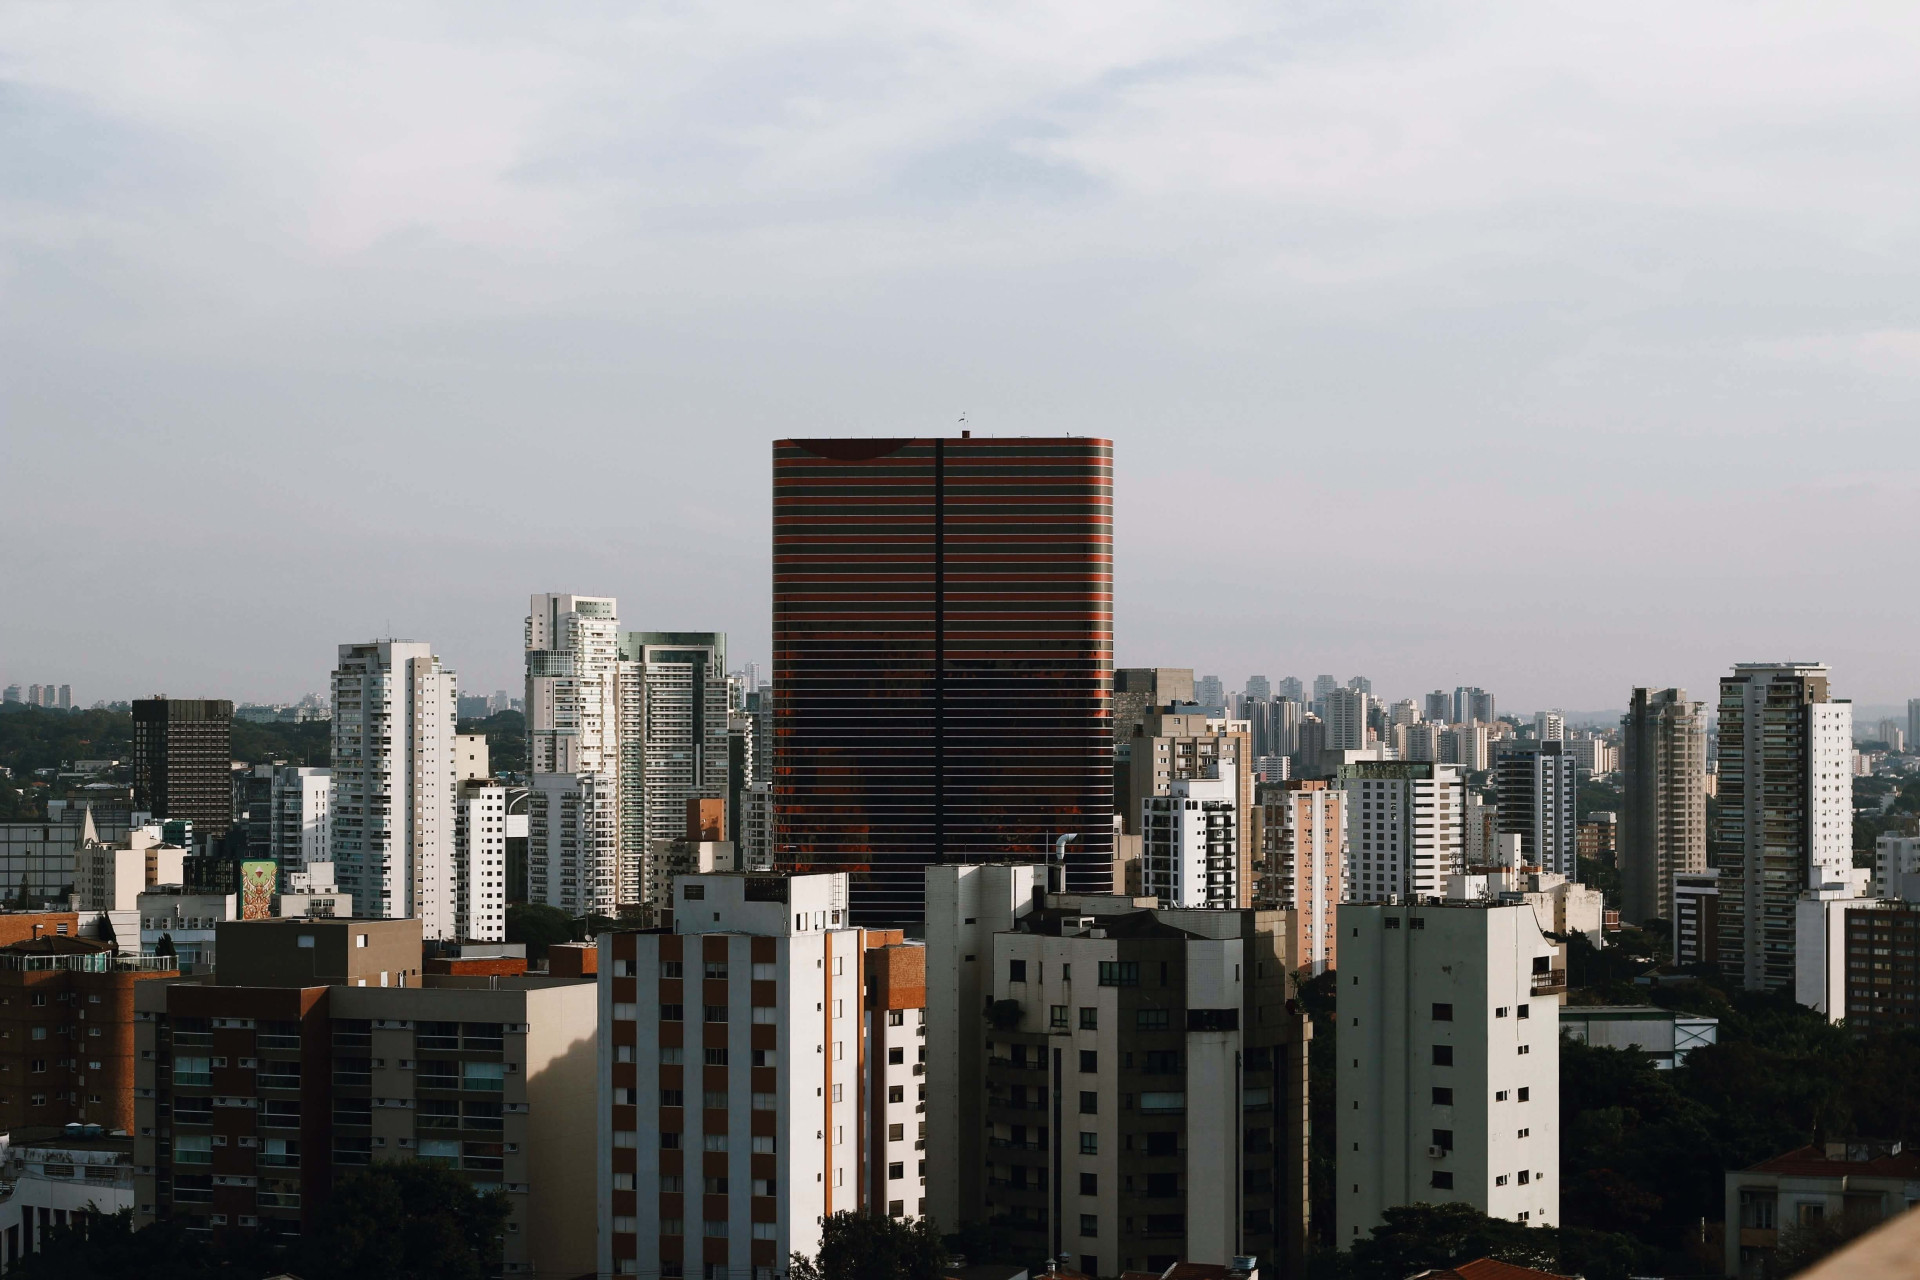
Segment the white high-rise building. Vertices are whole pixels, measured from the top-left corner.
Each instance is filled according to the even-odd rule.
[[[1168,795],[1153,795],[1143,798],[1142,837],[1143,892],[1160,898],[1164,904],[1180,907],[1237,908],[1247,887],[1240,884],[1240,836],[1234,769],[1217,769],[1214,777],[1172,779]]]
[[[937,1224],[986,1220],[984,1172],[986,1147],[977,1100],[985,1096],[984,1043],[979,1017],[994,989],[994,936],[1009,930],[1036,907],[1036,891],[1045,891],[1045,869],[1030,865],[935,865],[926,869],[927,1011],[928,1075],[939,1084],[927,1101],[928,1149],[942,1154],[939,1174],[928,1181],[928,1214]]]
[[[1496,764],[1499,832],[1522,836],[1524,857],[1530,864],[1570,879],[1576,878],[1576,850],[1577,781],[1573,758],[1562,739],[1544,739],[1522,743],[1498,757]]]
[[[353,897],[355,915],[370,918],[419,918],[426,939],[457,937],[455,890],[455,742],[457,678],[423,641],[383,640],[342,646],[333,676],[331,847],[338,887]]]
[[[281,766],[272,775],[270,797],[270,850],[282,876],[305,870],[309,865],[328,862],[331,856],[331,834],[332,770],[325,768]]]
[[[488,778],[473,778],[459,781],[456,815],[455,936],[471,941],[505,941],[507,786]]]
[[[525,625],[526,711],[531,795],[529,805],[528,891],[530,900],[577,913],[614,914],[619,903],[638,901],[639,854],[622,839],[623,763],[637,735],[638,719],[624,714],[616,599],[550,592],[532,596]]]
[[[1542,932],[1532,906],[1447,903],[1340,907],[1340,1025],[1337,1097],[1337,1242],[1347,1246],[1381,1223],[1386,1209],[1417,1203],[1467,1203],[1488,1215],[1538,1226],[1559,1226],[1559,1008],[1566,986],[1561,952]]]
[[[1360,761],[1341,766],[1338,785],[1347,793],[1348,861],[1345,878],[1346,897],[1350,903],[1444,895],[1448,877],[1463,870],[1466,801],[1464,783],[1457,767],[1430,762]]]
[[[623,674],[623,712],[635,725],[628,735],[631,755],[625,766],[623,822],[639,826],[623,835],[624,851],[642,850],[631,897],[621,901],[651,901],[664,898],[666,886],[657,869],[667,845],[685,835],[687,800],[725,798],[729,793],[731,728],[738,685],[726,675],[726,634],[714,632],[627,632],[619,637]],[[727,837],[733,840],[740,815],[727,814]]]
[[[1852,703],[1831,697],[1829,668],[1815,663],[1737,664],[1732,675],[1720,679],[1718,802],[1720,966],[1751,990],[1796,991],[1796,901],[1803,892],[1852,883]]]
[[[1535,736],[1541,741],[1564,741],[1567,735],[1564,715],[1558,711],[1539,711],[1535,717]]]
[[[698,875],[673,878],[674,932],[615,932],[600,936],[600,1002],[598,1167],[601,1186],[598,1275],[766,1278],[785,1273],[792,1253],[817,1253],[823,1217],[869,1207],[865,1126],[870,1120],[863,992],[867,950],[899,937],[849,926],[847,875],[837,873],[794,876]],[[918,1169],[907,1184],[919,1191]]]
[[[1920,901],[1920,838],[1896,835],[1882,835],[1877,838],[1871,889],[1873,897],[1884,900]]]

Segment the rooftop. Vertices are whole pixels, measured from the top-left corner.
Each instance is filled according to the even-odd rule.
[[[1898,1142],[1865,1141],[1852,1143],[1833,1142],[1808,1146],[1773,1157],[1752,1167],[1746,1171],[1794,1176],[1849,1177],[1868,1175],[1897,1178],[1920,1178],[1920,1152],[1905,1151]]]

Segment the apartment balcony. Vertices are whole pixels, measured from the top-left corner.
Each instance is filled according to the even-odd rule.
[[[1534,995],[1546,995],[1563,994],[1568,990],[1566,969],[1554,969],[1533,974],[1530,991]]]

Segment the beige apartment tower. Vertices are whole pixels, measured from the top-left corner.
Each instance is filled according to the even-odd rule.
[[[1622,721],[1624,803],[1616,836],[1622,879],[1622,918],[1635,925],[1650,919],[1672,919],[1674,876],[1699,874],[1708,866],[1705,798],[1706,715],[1703,703],[1689,701],[1683,688],[1652,689],[1634,688],[1628,712]]]

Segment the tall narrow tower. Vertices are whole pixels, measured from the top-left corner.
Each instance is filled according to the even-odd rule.
[[[640,846],[628,839],[622,812],[624,764],[638,720],[623,713],[617,606],[614,598],[553,593],[532,595],[525,626],[526,714],[531,785],[529,803],[528,892],[531,900],[578,914],[614,915],[619,903],[639,901]]]
[[[419,918],[425,938],[457,936],[455,868],[455,745],[457,678],[423,641],[383,640],[341,645],[333,679],[331,847],[339,887],[354,896],[354,915],[372,918]]]
[[[1622,884],[1622,916],[1635,925],[1651,918],[1672,920],[1674,875],[1702,873],[1707,867],[1705,788],[1706,721],[1703,703],[1687,701],[1686,689],[1634,688],[1628,713],[1622,720],[1622,768],[1624,791],[1618,845]]]
[[[1732,675],[1721,678],[1719,712],[1718,910],[1721,967],[1751,990],[1796,990],[1796,899],[1806,890],[1847,882],[1852,869],[1851,702],[1831,697],[1829,668],[1815,663],[1738,663]]]
[[[1102,892],[1110,886],[1112,854],[1112,443],[1095,438],[964,438],[785,440],[774,443],[774,860],[784,869],[852,872],[855,918],[872,922],[920,919],[927,865],[1037,858],[1065,834],[1067,887]]]

